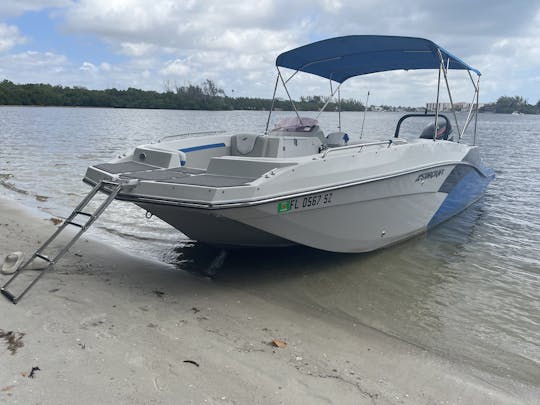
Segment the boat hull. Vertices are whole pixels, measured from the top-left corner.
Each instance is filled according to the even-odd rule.
[[[423,232],[457,214],[478,199],[493,176],[491,172],[485,172],[472,165],[466,163],[443,165],[382,179],[377,179],[359,184],[324,190],[299,197],[289,198],[241,207],[212,209],[177,206],[157,203],[137,203],[142,207],[195,240],[215,245],[245,247],[277,247],[299,244],[333,252],[367,252],[397,243]]]
[[[136,203],[142,208],[174,227],[190,238],[197,241],[213,245],[224,247],[284,247],[294,245],[295,243],[259,229],[250,226],[239,221],[228,218],[219,211],[186,207],[156,203]]]

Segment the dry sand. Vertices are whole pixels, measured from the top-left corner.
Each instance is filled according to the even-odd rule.
[[[458,364],[368,327],[327,319],[319,313],[310,313],[228,286],[220,285],[160,263],[142,260],[83,237],[56,268],[45,276],[17,306],[0,297],[0,331],[22,333],[21,346],[12,354],[4,338],[0,338],[0,403],[19,404],[308,404],[496,404],[535,403],[535,389]],[[55,230],[51,221],[36,217],[10,200],[0,199],[0,253],[2,257],[16,249],[30,253]],[[274,339],[282,339],[287,345],[279,349],[268,344]],[[33,367],[39,367],[32,379],[27,376]],[[0,275],[0,284],[8,278]]]

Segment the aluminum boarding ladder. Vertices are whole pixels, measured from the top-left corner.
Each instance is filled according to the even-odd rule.
[[[125,185],[132,185],[127,182],[114,181],[108,180],[102,180],[93,187],[93,188],[83,200],[79,204],[62,224],[33,254],[23,265],[19,267],[8,281],[0,288],[0,292],[14,304],[21,300],[24,295],[34,286],[41,277],[57,263],[68,251],[73,245],[90,227],[112,202]],[[6,289],[16,278],[24,272],[31,270],[27,267],[37,258],[47,261],[46,267],[38,270],[39,274],[31,279],[30,283],[26,285],[19,295],[18,295]],[[45,255],[45,250],[69,225],[74,226],[79,228],[78,232],[68,241],[52,259]],[[93,213],[82,211],[93,199],[99,191],[104,191],[107,186],[109,194]],[[74,222],[77,217],[83,217],[87,218],[85,223]]]

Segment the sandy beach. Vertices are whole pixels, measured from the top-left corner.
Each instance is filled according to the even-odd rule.
[[[315,311],[310,311],[187,273],[162,263],[142,260],[84,236],[54,269],[44,277],[17,306],[0,297],[0,334],[13,331],[20,344],[8,346],[6,338],[0,339],[0,403],[13,404],[150,404],[511,404],[536,403],[540,389],[450,360],[361,324],[352,324]],[[21,250],[29,254],[55,230],[49,218],[41,218],[10,200],[0,198],[0,253],[2,257],[13,251]],[[275,347],[270,344],[275,338],[285,342],[285,347]],[[0,275],[2,285],[8,276]]]

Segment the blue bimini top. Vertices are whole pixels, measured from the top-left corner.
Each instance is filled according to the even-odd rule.
[[[351,77],[373,73],[394,70],[439,69],[441,63],[438,52],[440,51],[442,56],[444,65],[451,69],[471,70],[479,76],[481,73],[444,49],[427,39],[411,37],[368,35],[354,35],[333,38],[312,43],[280,54],[276,60],[276,66],[309,73],[342,83]]]

